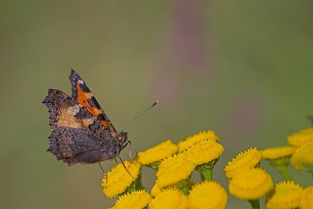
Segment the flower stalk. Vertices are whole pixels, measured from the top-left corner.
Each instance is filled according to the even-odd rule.
[[[292,181],[292,179],[289,173],[288,168],[289,162],[290,160],[290,156],[286,156],[288,157],[283,157],[275,159],[272,159],[268,160],[271,165],[274,166],[283,177],[286,181]]]
[[[196,167],[196,170],[200,172],[201,180],[204,181],[204,180],[211,181],[213,180],[213,168],[218,160],[217,158],[216,160],[214,160],[210,162],[200,165]]]
[[[180,190],[180,191],[186,195],[188,195],[191,188],[194,184],[194,183],[191,179],[190,177],[186,179],[179,182],[175,185],[176,188]]]
[[[207,168],[208,169],[204,168],[206,166],[200,166],[198,171],[200,172],[201,180],[204,181],[204,180],[211,181],[213,180],[213,169]]]
[[[250,200],[248,201],[251,205],[253,209],[260,209],[260,206],[259,199],[255,199],[257,200]]]
[[[276,167],[279,172],[284,178],[286,181],[292,181],[292,179],[289,173],[287,166],[281,165],[283,166],[278,166]]]

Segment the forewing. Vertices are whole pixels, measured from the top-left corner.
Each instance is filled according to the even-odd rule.
[[[49,125],[53,131],[59,127],[69,127],[88,130],[90,125],[94,124],[97,119],[88,111],[84,108],[79,105],[69,96],[63,92],[59,90],[55,89],[49,89],[48,94],[45,98],[43,102],[48,108],[49,114]]]
[[[69,78],[71,82],[72,86],[72,95],[73,99],[77,101],[77,103],[83,106],[84,107],[101,122],[102,125],[111,131],[112,135],[115,136],[116,134],[116,130],[113,125],[110,121],[109,119],[103,111],[101,107],[86,84],[82,79],[77,72],[72,69],[71,68],[71,73]]]

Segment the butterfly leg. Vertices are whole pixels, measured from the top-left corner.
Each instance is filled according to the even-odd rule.
[[[100,162],[98,160],[98,164],[102,171],[104,175],[104,177],[106,180],[106,185],[108,183],[108,179],[107,175],[102,166]]]
[[[136,159],[137,157],[137,151],[136,154],[134,158],[131,158],[131,161],[129,166],[128,166],[129,168]]]
[[[122,159],[120,158],[122,157],[118,157],[121,162],[121,163],[127,172],[132,178],[134,181],[135,179],[125,165]],[[117,159],[115,158],[116,163],[119,163]]]
[[[105,172],[100,162],[98,160],[98,164],[103,173],[105,173]]]
[[[117,158],[114,158],[114,159],[117,165],[118,164],[120,163],[118,161]]]

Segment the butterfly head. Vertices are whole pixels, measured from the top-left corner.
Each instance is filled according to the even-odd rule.
[[[128,140],[127,133],[128,132],[124,132],[122,131],[118,133],[116,137],[117,141],[118,141],[121,147],[121,150],[127,146],[128,143],[129,145],[130,141]]]

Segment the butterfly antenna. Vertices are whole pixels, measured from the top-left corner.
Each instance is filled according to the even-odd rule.
[[[132,120],[126,125],[124,129],[121,130],[125,130],[135,121],[146,112],[148,111],[159,103],[157,99],[153,104],[146,109],[140,113]]]

